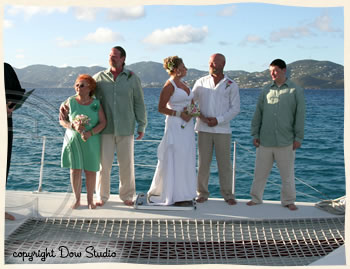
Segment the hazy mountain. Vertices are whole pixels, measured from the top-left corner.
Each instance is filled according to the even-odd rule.
[[[329,61],[301,60],[288,64],[287,68],[289,77],[295,82],[306,89],[344,89],[344,66]],[[73,87],[76,77],[80,74],[86,73],[92,75],[107,68],[98,66],[88,67],[59,67],[43,65],[33,65],[20,69],[15,69],[23,88],[68,88]],[[164,83],[169,77],[161,63],[151,62],[139,62],[125,67],[131,70],[140,77],[143,87],[162,87]],[[225,71],[226,74],[237,82],[240,88],[260,88],[270,82],[269,70],[259,72],[233,71]],[[189,69],[185,79],[191,86],[200,77],[208,74],[208,71],[203,71],[195,69]]]
[[[20,69],[14,68],[21,83],[22,87],[26,88],[68,88],[73,87],[75,81],[78,75],[83,73],[88,74],[94,74],[106,68],[96,66],[92,67],[59,67],[43,65],[33,65]]]

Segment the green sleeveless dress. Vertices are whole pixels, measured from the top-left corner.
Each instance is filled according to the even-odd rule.
[[[91,136],[87,141],[83,141],[80,134],[76,131],[71,129],[66,129],[63,145],[61,159],[61,166],[66,168],[77,169],[81,169],[89,171],[94,171],[96,172],[100,170],[100,135],[98,134]],[[74,95],[68,99],[70,109],[69,114],[69,121],[72,122],[77,115],[85,115],[89,117],[89,123],[85,127],[86,131],[89,131],[97,125],[99,121],[98,112],[100,108],[100,100],[94,99],[92,103],[88,105],[82,105],[77,102]]]

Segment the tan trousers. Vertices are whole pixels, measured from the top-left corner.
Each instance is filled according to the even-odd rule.
[[[234,198],[234,195],[232,193],[232,177],[233,175],[231,159],[231,134],[223,134],[202,132],[198,132],[198,147],[199,153],[198,176],[198,186],[197,191],[199,197],[209,198],[208,184],[210,172],[210,167],[212,159],[214,147],[215,147],[215,153],[217,161],[219,176],[220,187],[221,193],[225,200]]]
[[[96,190],[97,200],[101,200],[105,202],[110,198],[110,178],[115,150],[117,154],[117,159],[119,166],[119,195],[121,200],[132,200],[135,193],[134,157],[134,135],[126,136],[117,136],[110,134],[103,134],[101,137],[101,169],[97,176]]]
[[[253,202],[258,203],[262,203],[262,200],[265,186],[269,175],[273,166],[275,160],[279,170],[282,182],[282,187],[280,196],[282,205],[284,206],[295,202],[296,198],[294,170],[295,150],[293,150],[292,145],[285,147],[267,147],[259,146],[256,151],[256,159],[255,166],[254,179],[252,184],[250,193]]]

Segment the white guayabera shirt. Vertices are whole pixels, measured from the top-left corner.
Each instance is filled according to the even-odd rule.
[[[218,125],[210,127],[198,118],[197,119],[195,127],[195,131],[215,133],[222,133],[227,134],[231,133],[230,122],[240,111],[240,102],[239,89],[237,84],[226,76],[215,86],[214,80],[210,74],[197,80],[193,88],[194,96],[194,101],[198,102],[201,113],[206,117],[217,117]]]

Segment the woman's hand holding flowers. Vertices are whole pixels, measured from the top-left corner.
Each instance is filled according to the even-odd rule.
[[[87,126],[89,124],[90,120],[88,116],[82,114],[75,116],[75,117],[72,122],[72,127],[79,133],[80,133],[81,137],[83,140],[84,141],[88,140],[84,138],[88,137],[85,134],[85,126]],[[90,131],[90,135],[91,137],[91,133]]]
[[[92,135],[91,131],[86,131],[88,132],[83,131],[81,136],[84,141],[87,141]]]
[[[77,131],[77,132],[81,134],[85,131],[85,127],[84,124],[83,124],[79,122],[80,123],[72,123],[72,128]]]
[[[189,112],[188,114],[187,107],[185,107],[183,111],[180,116],[184,121],[189,122],[191,120],[192,116]]]

